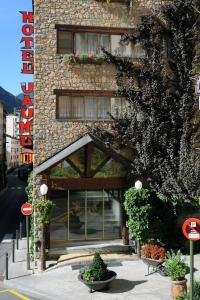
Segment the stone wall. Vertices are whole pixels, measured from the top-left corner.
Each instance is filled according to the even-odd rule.
[[[37,165],[67,145],[85,132],[87,123],[82,121],[78,122],[63,122],[56,120],[56,97],[53,92],[54,89],[101,90],[117,90],[115,79],[115,70],[113,66],[104,64],[100,65],[86,64],[75,64],[69,68],[62,62],[61,55],[57,54],[57,40],[55,24],[80,25],[133,28],[139,20],[139,16],[145,12],[144,7],[141,1],[136,1],[133,9],[130,15],[128,4],[116,3],[104,3],[93,0],[34,0],[35,7],[34,16],[35,24],[35,73],[34,77],[35,87],[35,91],[34,142],[35,165]],[[150,7],[154,1],[147,1],[147,5]],[[109,124],[105,122],[105,127]]]

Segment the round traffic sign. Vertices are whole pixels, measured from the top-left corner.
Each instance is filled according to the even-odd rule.
[[[33,208],[31,204],[27,202],[25,203],[21,206],[21,211],[23,215],[31,215],[33,211]]]
[[[183,223],[182,230],[184,235],[187,239],[195,241],[200,240],[200,220],[195,218],[189,218]]]

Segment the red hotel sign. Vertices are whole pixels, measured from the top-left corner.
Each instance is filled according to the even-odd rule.
[[[21,117],[22,121],[18,122],[19,126],[20,138],[20,142],[21,146],[26,147],[31,147],[33,144],[33,137],[31,133],[32,126],[33,110],[33,103],[31,99],[31,93],[33,93],[34,87],[33,81],[26,83],[21,83],[21,89],[24,95],[22,103],[21,112]],[[22,29],[23,36],[20,42],[22,45],[21,49],[22,55],[22,68],[21,73],[26,74],[34,74],[34,69],[33,65],[34,57],[33,44],[34,46],[33,35],[34,30],[33,21],[33,12],[21,11],[23,24]]]

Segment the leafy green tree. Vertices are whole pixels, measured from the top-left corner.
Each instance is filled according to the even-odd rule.
[[[145,185],[152,191],[161,193],[169,199],[175,198],[179,201],[196,199],[200,194],[199,180],[200,176],[200,165],[199,154],[193,149],[199,138],[200,121],[196,116],[197,104],[197,98],[194,92],[195,74],[198,63],[197,48],[199,29],[199,14],[200,4],[199,0],[176,0],[164,6],[160,6],[160,10],[150,15],[142,17],[141,22],[133,32],[122,37],[122,42],[126,43],[141,44],[145,52],[145,57],[139,59],[139,63],[135,64],[130,60],[126,58],[117,57],[104,50],[107,62],[115,65],[118,71],[117,75],[118,95],[124,97],[128,100],[128,113],[119,119],[112,116],[114,123],[111,133],[100,127],[93,129],[93,133],[104,138],[105,142],[113,147],[127,147],[132,154],[133,162],[131,166],[132,182],[137,178],[141,178]]]

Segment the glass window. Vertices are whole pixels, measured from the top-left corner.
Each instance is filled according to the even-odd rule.
[[[69,96],[59,96],[58,103],[58,118],[70,118],[71,114],[71,100]]]
[[[65,54],[66,53],[72,53],[73,51],[73,33],[71,32],[63,31],[59,31],[59,35],[58,42],[59,53]]]
[[[84,118],[84,98],[82,97],[73,97],[71,98],[72,108],[72,118],[76,119],[80,119]]]
[[[118,162],[113,160],[114,159],[110,159],[100,170],[98,173],[96,173],[94,177],[97,178],[113,178],[122,177],[126,176],[126,171],[124,167],[121,163]]]
[[[106,34],[90,33],[75,33],[75,52],[86,53],[94,52],[95,54],[97,53],[101,53],[101,47],[103,47],[108,50],[110,49],[110,35]]]
[[[79,178],[80,176],[71,166],[67,161],[63,161],[63,162],[52,168],[51,168],[49,172],[50,178]]]
[[[75,152],[68,157],[69,160],[83,173],[85,169],[85,150],[86,149],[82,148],[81,149]]]
[[[89,120],[106,120],[110,119],[108,112],[110,112],[110,98],[108,97],[88,96],[90,97],[84,96],[79,97],[69,96],[59,96],[58,99],[57,111],[57,115],[58,119],[75,119],[84,120],[82,119]]]
[[[88,119],[95,119],[97,116],[97,111],[98,99],[96,102],[93,98],[89,97],[85,97],[85,118]]]

